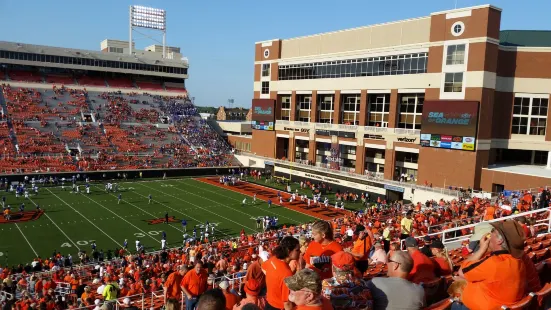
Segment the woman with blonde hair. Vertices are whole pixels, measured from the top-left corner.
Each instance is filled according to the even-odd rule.
[[[319,220],[312,225],[312,240],[309,244],[304,255],[305,267],[315,270],[320,276],[322,280],[332,277],[331,260],[332,255],[343,250],[342,246],[333,239],[333,230],[330,222]]]
[[[443,244],[440,239],[436,239],[430,244],[430,248],[433,255],[435,255],[431,258],[435,263],[435,272],[437,276],[444,276],[451,275],[453,271],[453,263],[448,254],[447,250]]]

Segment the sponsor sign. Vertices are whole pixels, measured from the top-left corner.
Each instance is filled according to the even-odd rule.
[[[292,131],[296,132],[309,133],[310,129],[306,128],[296,128],[288,127],[284,127],[283,130],[286,131]]]
[[[479,102],[471,101],[449,101],[444,100],[440,101],[425,101],[423,107],[423,112],[420,138],[422,147],[423,146],[471,151],[475,150],[478,120]]]
[[[385,138],[381,135],[364,134],[364,138],[371,139],[381,140],[385,140]]]
[[[356,133],[352,132],[339,131],[338,134],[339,137],[350,138],[355,138],[355,134]]]
[[[252,128],[258,130],[274,130],[275,114],[275,100],[269,99],[252,99]]]
[[[412,138],[401,137],[397,138],[397,141],[399,142],[412,143],[416,143],[414,142],[418,139],[416,138]],[[430,141],[430,138],[429,139]]]
[[[252,120],[251,126],[253,129],[260,130],[274,130],[274,123],[272,122],[261,122]]]
[[[454,149],[462,150],[463,148],[463,143],[461,142],[452,142],[451,144],[451,148]]]
[[[404,188],[390,185],[385,184],[384,187],[385,189],[403,193],[404,192]]]

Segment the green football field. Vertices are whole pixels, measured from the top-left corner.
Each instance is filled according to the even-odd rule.
[[[106,193],[104,184],[91,183],[91,194],[84,193],[84,186],[80,185],[81,193],[72,193],[71,185],[67,184],[64,190],[60,187],[40,187],[38,195],[31,195],[28,200],[22,197],[16,198],[15,194],[2,192],[0,196],[6,196],[6,204],[11,206],[12,212],[18,212],[20,204],[25,202],[25,211],[34,211],[37,203],[46,212],[39,218],[32,221],[13,223],[0,223],[0,266],[31,262],[34,257],[50,257],[54,251],[73,255],[73,262],[78,262],[78,250],[85,250],[90,256],[92,240],[96,242],[98,251],[114,250],[121,247],[127,238],[129,251],[135,252],[135,242],[138,238],[147,251],[160,250],[162,232],[167,233],[167,247],[177,247],[183,245],[184,233],[180,220],[187,219],[187,234],[192,236],[193,226],[205,225],[206,220],[215,225],[215,239],[238,236],[242,228],[248,233],[257,232],[255,218],[261,216],[276,216],[279,220],[278,225],[303,223],[316,220],[312,217],[283,207],[275,206],[268,210],[266,202],[258,200],[254,205],[251,197],[232,191],[213,186],[190,178],[178,179],[117,182],[123,200],[118,204],[118,193]],[[153,220],[160,219],[164,222],[165,212],[176,220],[167,224]],[[148,197],[151,193],[154,202],[148,204]],[[242,207],[242,200],[247,196],[247,205]]]

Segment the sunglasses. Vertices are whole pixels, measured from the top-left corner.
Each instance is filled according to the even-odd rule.
[[[390,258],[388,261],[390,264],[390,262],[394,263],[398,265],[400,265],[400,263],[392,260]]]

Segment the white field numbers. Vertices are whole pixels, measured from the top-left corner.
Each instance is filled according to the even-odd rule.
[[[89,241],[83,240],[78,240],[80,241],[76,241],[75,243],[80,246],[85,246],[91,244],[91,243],[96,240],[87,240]],[[161,230],[159,231],[151,231],[147,232],[148,235],[153,236],[157,236],[161,234],[162,234],[163,231]],[[139,233],[134,233],[134,237],[139,238],[147,237],[146,236],[146,234],[138,232]],[[67,242],[61,245],[61,247],[72,247],[73,245]],[[4,253],[0,252],[0,256],[3,256],[3,254]]]

